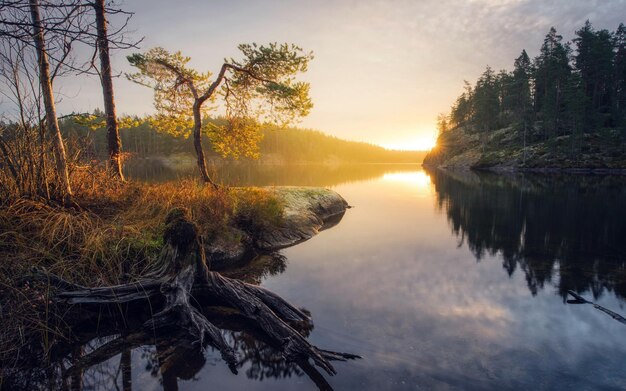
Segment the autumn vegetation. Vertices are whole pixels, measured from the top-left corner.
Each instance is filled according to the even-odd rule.
[[[194,346],[202,350],[209,344],[219,349],[232,371],[236,371],[234,354],[215,325],[205,317],[190,299],[194,289],[231,304],[232,310],[258,322],[260,327],[288,358],[301,360],[304,367],[310,358],[332,375],[334,371],[328,360],[349,357],[312,347],[291,322],[309,324],[310,317],[270,292],[211,272],[202,245],[217,239],[238,241],[241,232],[252,232],[282,219],[282,202],[268,190],[260,188],[227,188],[210,176],[205,157],[205,137],[216,155],[226,158],[257,158],[263,127],[283,128],[312,109],[308,84],[297,80],[313,56],[292,44],[240,44],[241,59],[227,59],[215,75],[188,67],[189,57],[157,48],[127,56],[136,72],[125,76],[153,90],[156,114],[146,118],[119,117],[117,113],[110,57],[111,50],[137,49],[141,40],[128,40],[125,29],[132,15],[106,0],[30,1],[0,1],[0,70],[1,92],[12,108],[0,121],[0,387],[6,374],[37,383],[38,379],[20,378],[20,368],[42,368],[50,363],[52,346],[80,345],[81,336],[75,331],[92,325],[99,334],[101,308],[130,308],[140,302],[143,309],[158,303],[165,306],[159,315],[149,314],[140,328],[130,326],[131,317],[110,315],[110,334],[140,334],[148,344],[157,327],[176,328],[184,334],[180,346],[188,346],[190,336]],[[124,147],[119,131],[147,127],[153,133],[191,142],[197,163],[197,178],[154,185],[126,180],[123,173]],[[54,92],[61,77],[98,76],[102,86],[104,112],[58,116]],[[127,300],[118,295],[143,285],[148,277],[154,290]],[[103,155],[95,156],[89,133],[99,128],[103,134]],[[86,291],[82,307],[72,305],[63,294],[78,295]],[[94,358],[77,355],[70,360],[75,370]],[[112,297],[107,304],[90,296],[92,288]],[[206,120],[218,101],[224,109],[217,120]],[[60,374],[64,385],[70,376],[61,365],[49,370]],[[106,18],[113,15],[124,23],[113,28]],[[19,354],[22,348],[38,353]],[[85,52],[92,53],[89,58],[79,58]]]

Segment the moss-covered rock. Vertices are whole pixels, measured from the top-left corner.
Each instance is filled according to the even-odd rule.
[[[278,203],[269,205],[269,209],[250,215],[240,222],[239,238],[225,238],[219,237],[205,244],[205,249],[211,260],[212,267],[216,269],[223,269],[250,259],[259,252],[268,252],[291,246],[309,239],[322,230],[338,223],[348,207],[348,203],[336,192],[327,188],[311,187],[273,187],[268,189]],[[280,205],[280,217],[276,215],[275,205]]]

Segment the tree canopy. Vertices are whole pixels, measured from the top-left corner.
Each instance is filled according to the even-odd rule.
[[[194,132],[194,126],[199,125],[200,130],[208,136],[214,149],[224,157],[258,157],[258,143],[261,137],[260,123],[286,125],[298,118],[307,115],[312,107],[309,91],[309,84],[295,80],[295,75],[306,71],[308,63],[313,57],[311,53],[304,53],[301,48],[294,45],[272,43],[266,46],[254,44],[243,44],[238,47],[242,54],[242,60],[226,59],[216,77],[210,72],[199,72],[189,66],[190,57],[186,57],[180,52],[171,53],[162,48],[154,48],[144,53],[128,56],[129,62],[138,69],[137,73],[127,75],[129,79],[154,89],[154,103],[157,113],[152,119],[153,126],[169,134],[187,137]],[[202,117],[218,109],[223,109],[225,121],[198,124]],[[212,105],[202,106],[207,100]],[[199,118],[195,117],[194,109],[198,112]]]
[[[514,70],[510,72],[503,70],[496,74],[489,66],[473,86],[466,82],[464,91],[457,99],[446,119],[447,129],[465,125],[469,132],[481,133],[509,127],[523,135],[525,140],[527,128],[532,128],[535,139],[547,140],[564,135],[578,136],[584,133],[594,133],[606,128],[615,129],[626,129],[626,29],[622,23],[614,33],[604,29],[596,30],[588,20],[583,27],[576,31],[572,43],[565,42],[554,27],[548,31],[537,55],[532,61],[524,49],[514,63]]]

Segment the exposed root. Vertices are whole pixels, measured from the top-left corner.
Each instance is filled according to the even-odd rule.
[[[310,364],[309,360],[332,376],[337,372],[329,361],[361,358],[356,355],[319,349],[308,342],[299,329],[312,329],[312,322],[308,313],[293,306],[277,295],[263,288],[225,277],[216,272],[209,272],[196,228],[179,209],[168,215],[164,247],[157,268],[150,274],[151,278],[115,286],[90,288],[72,284],[43,270],[35,270],[30,279],[45,282],[56,289],[53,299],[56,306],[65,309],[63,319],[72,328],[72,321],[83,326],[90,321],[100,324],[104,313],[115,318],[117,313],[135,313],[136,321],[123,320],[124,327],[119,336],[76,360],[71,368],[66,371],[69,377],[95,364],[135,347],[154,343],[156,336],[168,332],[174,332],[178,337],[167,350],[173,349],[181,352],[198,347],[202,349],[209,345],[217,348],[233,373],[237,372],[237,358],[233,348],[228,345],[221,330],[202,313],[202,308],[209,306],[218,306],[246,320],[260,330],[264,340],[281,352],[286,361],[295,363],[323,389],[330,389],[329,385]],[[130,309],[145,309],[136,312]],[[151,308],[147,314],[145,308]]]

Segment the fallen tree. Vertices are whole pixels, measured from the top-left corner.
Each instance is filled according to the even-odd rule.
[[[27,284],[35,290],[46,289],[49,293],[46,308],[54,314],[48,318],[64,328],[63,342],[52,346],[49,352],[51,358],[73,356],[70,366],[63,369],[63,379],[77,378],[87,368],[138,346],[153,344],[161,349],[159,361],[162,373],[166,373],[181,351],[204,349],[210,345],[217,349],[233,373],[237,372],[238,359],[234,350],[225,340],[220,325],[227,323],[224,319],[236,318],[268,344],[281,353],[286,361],[296,363],[321,389],[331,388],[310,362],[332,375],[336,373],[330,361],[360,358],[356,355],[319,349],[306,340],[304,331],[313,329],[309,313],[293,306],[274,293],[261,287],[225,277],[210,270],[210,262],[206,257],[197,227],[189,220],[185,209],[175,208],[167,215],[164,236],[164,246],[158,261],[142,278],[121,285],[100,287],[86,287],[69,282],[42,269],[35,270],[20,284]],[[110,337],[85,355],[80,348],[96,337]],[[157,336],[168,335],[164,341]]]

